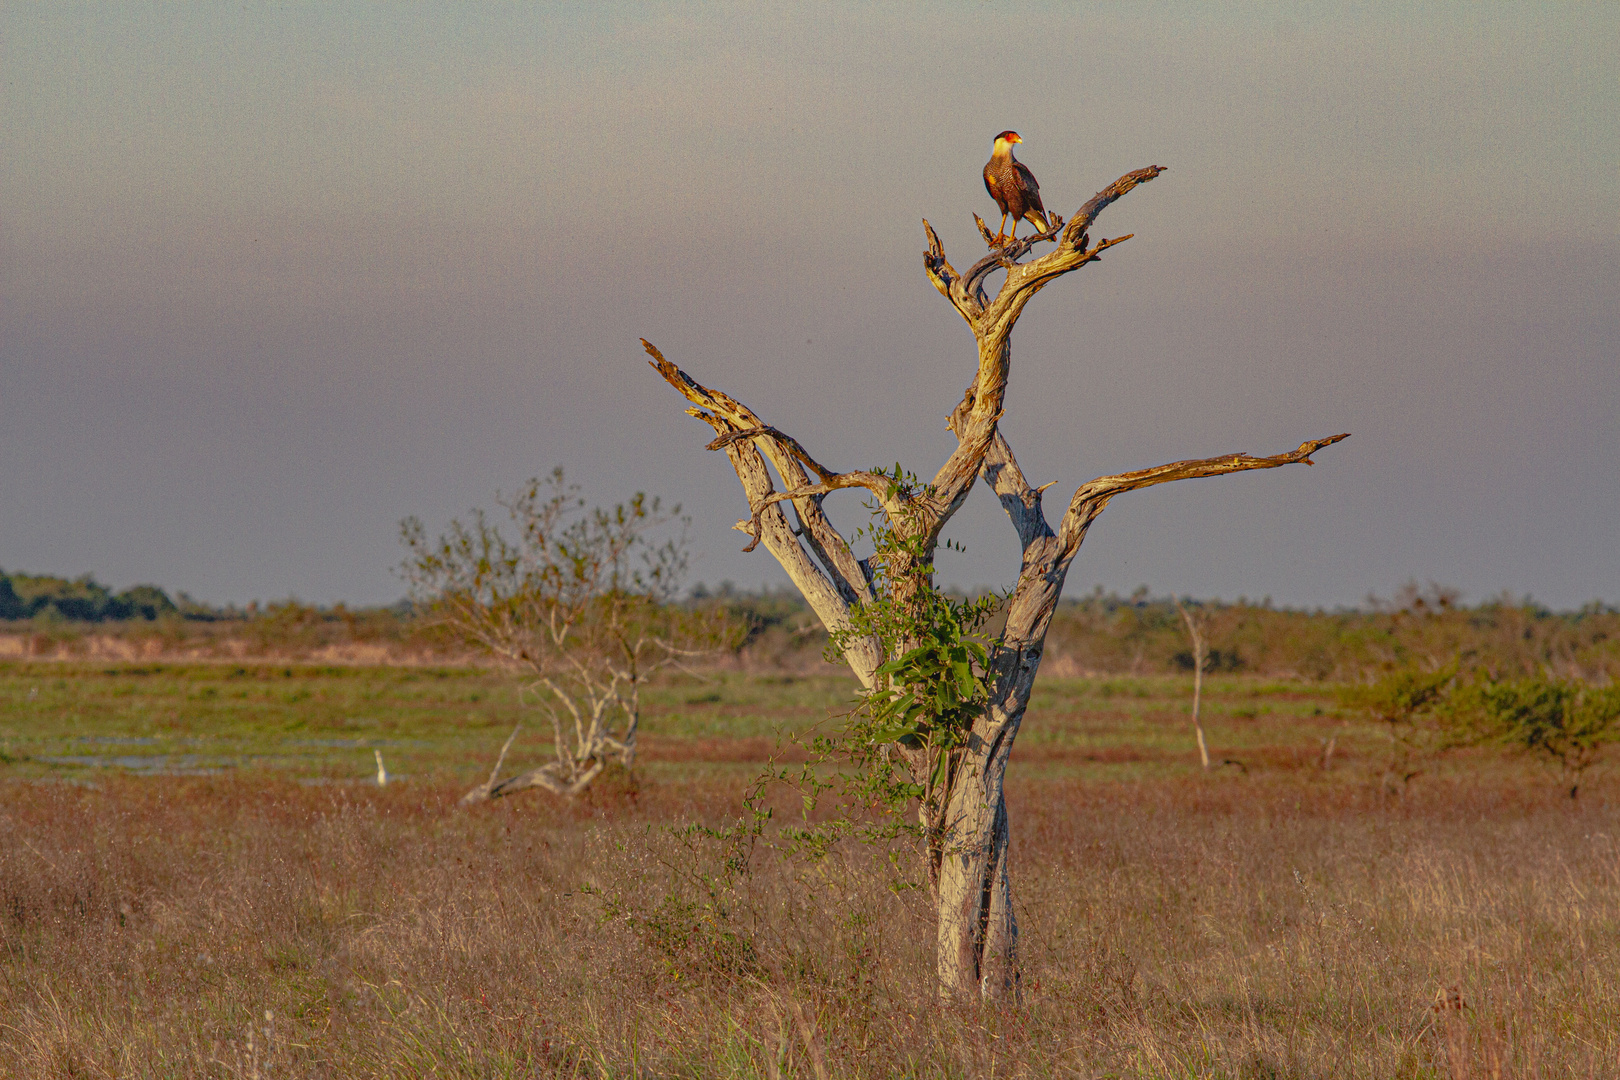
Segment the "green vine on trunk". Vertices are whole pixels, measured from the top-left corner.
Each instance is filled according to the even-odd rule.
[[[771,779],[797,787],[803,800],[802,824],[782,830],[793,851],[819,859],[846,836],[870,843],[888,843],[905,836],[925,840],[930,881],[936,869],[948,792],[972,725],[987,707],[990,695],[988,665],[994,640],[982,632],[1004,598],[994,594],[971,599],[953,599],[934,585],[933,538],[913,519],[892,520],[877,504],[868,504],[873,523],[856,534],[871,541],[875,552],[868,562],[875,601],[853,609],[849,627],[831,635],[827,655],[835,662],[852,640],[875,636],[888,660],[876,669],[871,687],[861,692],[837,731],[810,741],[811,759],[796,775],[785,769],[774,771]],[[879,471],[890,478],[889,504],[912,505],[918,491],[925,500],[932,493],[897,465],[893,472]],[[836,791],[837,807],[828,818],[813,819],[825,794]],[[842,766],[830,780],[821,768],[834,761]]]

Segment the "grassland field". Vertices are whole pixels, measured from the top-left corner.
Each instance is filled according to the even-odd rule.
[[[0,664],[0,746],[11,777],[92,779],[105,769],[165,775],[256,769],[307,781],[368,780],[375,772],[372,749],[382,750],[391,775],[398,779],[481,778],[514,725],[525,725],[510,760],[550,754],[550,726],[541,711],[522,702],[517,682],[502,673],[474,667],[345,667],[280,663],[112,664],[45,661]],[[721,673],[672,676],[645,693],[640,756],[648,779],[685,776],[693,762],[736,765],[739,776],[775,753],[792,754],[791,737],[830,728],[850,703],[854,684],[846,675]],[[1098,780],[1178,774],[1198,764],[1189,716],[1189,678],[1121,677],[1046,680],[1038,688],[1013,759],[1035,775]],[[1333,758],[1343,763],[1376,753],[1379,736],[1338,708],[1333,685],[1238,677],[1208,679],[1203,715],[1217,755],[1243,765],[1288,768],[1319,762],[1327,741],[1334,740]]]
[[[735,820],[743,791],[771,756],[794,758],[793,737],[835,723],[853,688],[845,676],[724,672],[669,677],[646,693],[636,782],[612,781],[571,802],[534,792],[467,810],[456,805],[521,721],[508,772],[545,759],[549,726],[504,674],[486,669],[215,662],[126,664],[18,660],[0,665],[0,1076],[643,1076],[1620,1077],[1620,783],[1602,769],[1572,802],[1535,762],[1483,749],[1437,758],[1399,792],[1384,784],[1382,734],[1341,707],[1333,684],[1235,675],[1206,679],[1203,715],[1218,768],[1202,775],[1188,717],[1190,676],[1043,679],[1013,754],[1008,788],[1024,967],[1023,1002],[1009,1010],[937,1005],[928,994],[932,927],[925,889],[894,887],[906,868],[860,847],[811,865],[761,846],[747,875],[726,877],[723,846],[667,827]],[[392,781],[378,787],[373,750],[382,751]]]

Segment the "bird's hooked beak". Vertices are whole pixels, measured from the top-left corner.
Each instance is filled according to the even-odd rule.
[[[1023,141],[1017,133],[1012,133],[1007,140],[1009,143],[1016,144],[1021,144]]]

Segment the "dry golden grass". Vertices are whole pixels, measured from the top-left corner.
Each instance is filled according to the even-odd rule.
[[[733,816],[741,788],[735,777],[598,791],[573,805],[535,796],[457,811],[458,780],[388,786],[310,786],[255,773],[224,778],[99,778],[96,787],[30,780],[0,786],[0,1075],[22,1077],[716,1076],[1615,1077],[1620,1063],[1620,790],[1597,785],[1573,805],[1536,774],[1433,778],[1393,803],[1357,776],[1299,769],[1134,782],[1023,781],[1010,793],[1025,967],[1023,1004],[1003,1011],[938,1007],[927,998],[930,923],[925,896],[889,890],[883,865],[863,851],[813,867],[757,854],[752,874],[716,891],[719,845],[672,836],[667,823]]]

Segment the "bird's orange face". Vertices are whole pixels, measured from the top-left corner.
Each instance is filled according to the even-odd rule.
[[[1009,145],[1018,144],[1023,141],[1016,131],[1006,130],[1001,133],[997,136],[995,141],[999,144],[1004,143]]]

